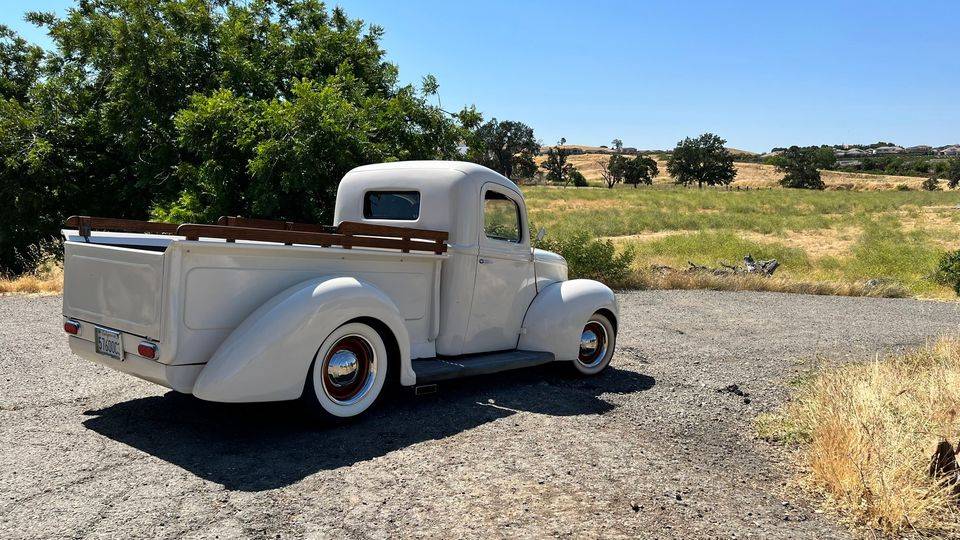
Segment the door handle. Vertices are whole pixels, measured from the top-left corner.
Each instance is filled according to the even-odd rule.
[[[479,264],[492,264],[493,261],[489,259],[485,259],[481,257],[481,258],[478,259]]]

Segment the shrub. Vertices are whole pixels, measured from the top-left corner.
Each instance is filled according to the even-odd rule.
[[[584,175],[577,169],[573,168],[569,173],[569,177],[575,187],[587,187],[588,183]]]
[[[942,284],[949,286],[960,296],[960,250],[946,253],[940,258],[935,276],[937,281]]]
[[[936,191],[940,190],[940,182],[939,178],[935,176],[931,176],[923,181],[921,185],[922,189],[926,191]]]
[[[631,273],[631,266],[636,256],[632,246],[618,253],[613,243],[609,240],[601,240],[593,238],[586,232],[578,232],[569,236],[558,239],[544,238],[536,247],[553,251],[566,258],[570,278],[583,278],[597,280],[612,286],[621,285]]]

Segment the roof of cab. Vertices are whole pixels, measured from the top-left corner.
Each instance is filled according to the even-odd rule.
[[[403,161],[366,165],[355,168],[346,175],[344,181],[349,180],[352,173],[376,171],[433,170],[456,171],[460,172],[464,175],[455,179],[447,175],[430,178],[429,181],[446,182],[452,184],[463,182],[473,182],[479,184],[493,182],[521,194],[515,183],[493,170],[475,163],[462,161],[420,160],[418,161]]]

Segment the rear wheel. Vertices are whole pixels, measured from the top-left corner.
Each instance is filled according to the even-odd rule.
[[[322,344],[308,374],[305,397],[320,412],[327,416],[346,418],[360,415],[374,405],[381,393],[388,375],[389,359],[384,340],[377,330],[363,323],[347,323],[334,331]]]
[[[575,369],[583,375],[594,375],[603,371],[609,364],[614,353],[616,342],[616,335],[612,324],[607,317],[599,313],[594,313],[587,322],[581,331],[578,357],[573,362]]]

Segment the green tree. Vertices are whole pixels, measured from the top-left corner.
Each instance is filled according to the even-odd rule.
[[[351,167],[376,161],[453,158],[470,122],[480,118],[474,108],[452,115],[426,100],[439,90],[435,77],[425,77],[422,90],[398,83],[397,67],[387,61],[380,43],[382,28],[349,18],[340,8],[328,10],[317,0],[83,0],[60,17],[47,13],[29,13],[28,19],[49,31],[54,47],[46,54],[5,30],[0,33],[0,92],[4,98],[0,129],[0,192],[8,202],[0,216],[0,271],[23,270],[17,255],[25,246],[55,236],[64,216],[76,213],[143,219],[153,210],[154,216],[190,220],[211,219],[222,213],[294,220],[328,220],[338,180]]]
[[[960,158],[954,158],[950,160],[946,170],[946,177],[949,188],[952,189],[957,188],[960,184]]]
[[[668,162],[668,171],[675,179],[676,183],[684,185],[696,184],[700,189],[705,185],[726,185],[731,183],[737,174],[733,164],[733,158],[725,147],[726,141],[718,136],[710,133],[706,133],[694,139],[688,137],[678,143]]]
[[[654,179],[659,173],[659,169],[655,160],[646,156],[639,155],[626,162],[624,174],[625,183],[633,185],[635,189],[640,184],[651,185]]]
[[[836,154],[833,148],[828,146],[822,146],[820,147],[814,147],[813,154],[813,158],[816,168],[829,170],[837,168],[837,159]]]
[[[545,176],[547,180],[555,184],[565,185],[572,180],[571,175],[572,171],[576,170],[567,160],[570,152],[564,146],[566,142],[566,138],[561,138],[557,145],[548,149],[546,158],[540,166],[545,172]]]
[[[534,136],[533,129],[521,122],[513,121],[499,121],[495,118],[475,129],[468,137],[469,143],[467,159],[490,168],[513,180],[531,177],[537,171],[532,156],[539,151],[540,146]]]
[[[791,146],[781,154],[777,167],[778,172],[784,173],[784,177],[779,181],[782,186],[790,188],[800,188],[821,190],[825,188],[817,165],[819,149],[813,148],[801,148],[797,146]]]

